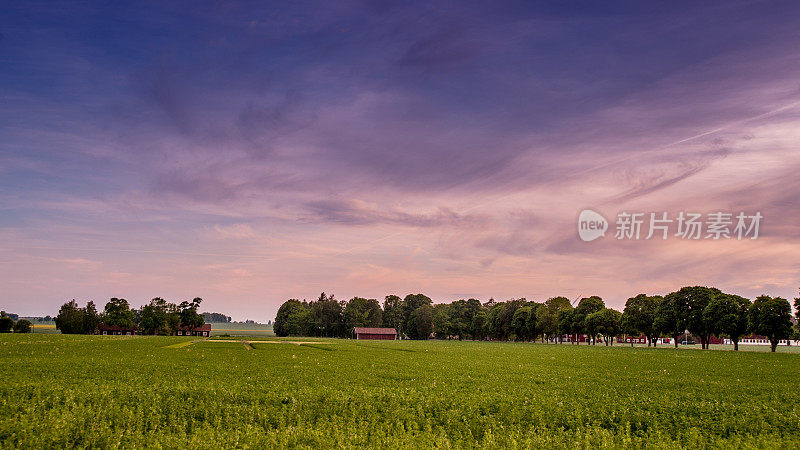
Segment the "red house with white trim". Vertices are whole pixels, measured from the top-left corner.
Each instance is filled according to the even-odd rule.
[[[209,337],[212,330],[211,328],[211,324],[204,324],[203,326],[191,328],[187,326],[180,327],[176,330],[175,335],[182,336],[196,336]]]

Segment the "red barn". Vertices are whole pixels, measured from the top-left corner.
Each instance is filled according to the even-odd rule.
[[[361,340],[365,339],[378,340],[397,340],[397,331],[393,328],[378,328],[358,327],[353,328],[353,338]]]

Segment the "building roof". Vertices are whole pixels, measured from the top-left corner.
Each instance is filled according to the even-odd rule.
[[[381,328],[359,327],[355,327],[353,332],[359,334],[367,334],[390,335],[396,335],[397,331],[393,328]]]
[[[199,327],[189,328],[188,326],[184,326],[177,329],[180,331],[191,331],[195,332],[204,331],[212,331],[211,324],[205,324]]]
[[[116,325],[106,325],[102,323],[98,325],[98,329],[101,331],[135,331],[137,327],[124,327]]]

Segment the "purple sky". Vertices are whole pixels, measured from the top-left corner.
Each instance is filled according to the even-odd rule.
[[[462,298],[543,300],[552,296],[600,295],[616,309],[637,293],[664,294],[685,285],[705,284],[750,297],[764,293],[795,298],[800,281],[800,151],[800,6],[793,2],[572,2],[563,7],[522,2],[297,2],[189,2],[175,6],[70,2],[5,2],[0,10],[0,308],[25,315],[55,314],[60,303],[124,297],[137,306],[158,295],[173,301],[204,297],[203,309],[266,322],[286,298],[316,298],[322,290],[343,299],[423,292],[439,302]],[[757,240],[615,240],[613,230],[593,243],[578,240],[576,218],[587,207],[602,213],[613,223],[619,211],[761,212],[764,217]]]

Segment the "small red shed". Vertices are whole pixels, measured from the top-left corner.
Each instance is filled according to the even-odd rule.
[[[359,327],[355,327],[352,334],[354,339],[362,340],[366,339],[375,340],[397,340],[397,331],[393,328],[381,328]]]

